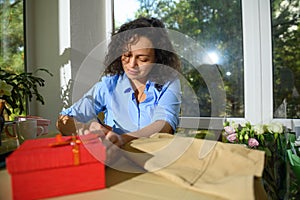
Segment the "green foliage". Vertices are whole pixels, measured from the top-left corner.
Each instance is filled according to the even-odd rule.
[[[300,95],[299,97],[300,89],[300,78],[295,78],[300,76],[300,14],[300,1],[292,0],[282,2],[281,0],[272,0],[272,15],[273,21],[272,25],[273,45],[274,78],[274,111],[281,105],[284,100],[287,104],[287,118],[300,118]]]
[[[10,97],[5,95],[0,99],[4,99],[9,107],[6,107],[6,111],[10,116],[11,112],[11,108],[13,112],[18,109],[20,115],[25,109],[27,100],[31,101],[34,95],[36,98],[36,100],[43,104],[44,104],[44,100],[38,90],[39,87],[44,87],[45,83],[44,79],[34,75],[33,73],[27,73],[25,72],[18,74],[14,72],[10,72],[6,70],[0,69],[0,80],[2,80],[13,87]],[[44,71],[45,72],[51,76],[53,76],[48,70],[44,69],[38,69],[34,72],[40,71]]]
[[[8,0],[0,1],[0,26],[2,27],[0,30],[0,64],[1,68],[5,68],[5,69],[14,71],[20,73],[24,71],[24,35],[23,12],[23,0],[18,0],[12,1]]]

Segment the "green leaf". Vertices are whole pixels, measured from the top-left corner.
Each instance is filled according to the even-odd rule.
[[[272,153],[270,149],[268,148],[264,148],[264,149],[266,156],[272,156]]]

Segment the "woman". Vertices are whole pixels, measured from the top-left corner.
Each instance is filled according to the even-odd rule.
[[[104,123],[99,123],[97,129],[102,130],[105,134],[105,138],[113,144],[119,147],[134,139],[141,137],[148,137],[157,132],[174,133],[179,121],[178,117],[180,109],[180,82],[177,75],[180,69],[180,62],[172,46],[163,23],[159,20],[154,18],[146,18],[142,17],[122,25],[116,34],[112,37],[104,63],[107,67],[100,82],[96,83],[81,99],[69,108],[61,112],[57,122],[57,128],[65,135],[71,134],[76,132],[73,118],[81,122],[87,122],[91,120],[101,112],[105,114]]]

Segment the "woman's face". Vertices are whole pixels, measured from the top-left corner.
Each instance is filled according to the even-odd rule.
[[[148,38],[144,37],[139,37],[137,42],[133,44],[129,44],[128,47],[128,51],[122,54],[121,59],[124,71],[130,80],[134,81],[135,80],[146,83],[145,82],[147,81],[147,77],[151,70],[153,66],[152,65],[155,61],[155,51],[154,51],[152,43]]]

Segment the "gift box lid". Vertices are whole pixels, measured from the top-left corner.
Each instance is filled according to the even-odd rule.
[[[57,138],[43,138],[37,139],[27,140],[16,150],[6,159],[6,164],[8,172],[12,174],[15,173],[19,173],[28,172],[34,170],[41,170],[64,167],[72,166],[76,165],[74,162],[75,156],[73,151],[75,147],[70,144],[53,146],[53,144],[57,144]],[[104,163],[105,159],[105,148],[100,140],[96,138],[90,139],[88,137],[80,136],[80,142],[77,147],[79,151],[79,165],[83,165],[89,163],[99,162],[100,163]],[[62,137],[62,141],[71,141],[71,136],[66,136]],[[86,142],[81,142],[84,140]]]

